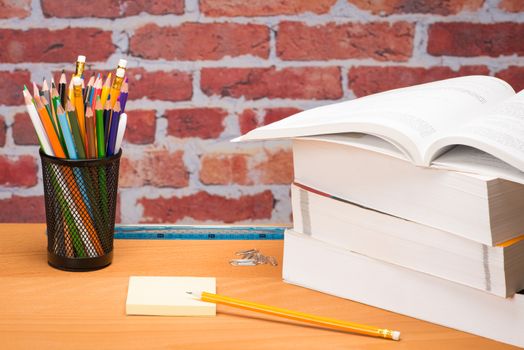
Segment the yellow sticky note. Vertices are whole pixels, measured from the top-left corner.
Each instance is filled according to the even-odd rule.
[[[172,277],[142,276],[131,276],[129,282],[128,293],[126,303],[126,315],[133,315],[183,316],[216,316],[216,304],[197,300],[185,292],[194,290],[216,293],[216,278],[212,277]]]

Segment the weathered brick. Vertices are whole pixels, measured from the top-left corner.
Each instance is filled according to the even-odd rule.
[[[2,147],[5,145],[6,141],[6,130],[7,128],[4,117],[0,115],[0,147]]]
[[[247,157],[242,154],[207,154],[202,156],[199,176],[201,183],[208,185],[218,185],[239,184],[243,185],[250,184],[248,176]]]
[[[524,89],[524,66],[510,66],[496,73],[496,77],[503,79],[507,82],[518,92]]]
[[[2,82],[0,85],[0,105],[22,105],[24,101],[22,93],[23,87],[24,85],[28,85],[30,82],[30,72],[23,70],[15,70],[14,72],[10,72],[0,71],[0,81]],[[2,54],[2,50],[0,50],[0,57]],[[2,61],[0,58],[0,62]]]
[[[130,41],[130,53],[135,56],[149,59],[186,60],[217,60],[229,56],[250,55],[267,58],[269,53],[269,28],[263,25],[227,23],[185,23],[176,27],[160,27],[155,24],[148,24],[136,30]]]
[[[166,71],[146,71],[142,68],[127,69],[126,74],[129,80],[129,90],[130,92],[129,99],[134,99],[147,98],[153,100],[178,101],[190,100],[193,94],[192,85],[192,74],[176,70]]]
[[[68,0],[64,1],[48,0],[42,0],[42,9],[44,16],[49,17],[74,18],[90,17],[107,18],[117,18],[137,15],[143,12],[155,15],[176,14],[184,14],[184,0],[156,0],[152,1],[144,0]]]
[[[38,139],[35,131],[31,121],[27,113],[19,113],[14,116],[14,123],[12,126],[12,134],[15,144],[20,145],[38,145]]]
[[[406,22],[396,22],[392,24],[385,22],[357,23],[348,23],[342,24],[330,23],[323,25],[310,26],[301,22],[280,22],[277,37],[277,55],[284,60],[324,60],[328,59],[369,58],[381,61],[407,61],[412,55],[413,47],[414,25]]]
[[[0,156],[0,185],[13,187],[17,186],[24,187],[31,187],[37,184],[37,173],[38,169],[36,159],[28,155],[23,155],[16,158],[9,158],[5,156]]]
[[[460,76],[476,74],[488,75],[490,70],[485,66],[463,66],[457,71],[452,70],[451,68],[442,66],[426,68],[420,67],[402,67],[398,66],[382,67],[360,66],[362,67],[354,67],[349,70],[348,77],[349,88],[352,89],[356,96],[360,97],[371,94],[397,88]]]
[[[436,56],[457,56],[466,57],[487,56],[496,57],[504,55],[513,55],[524,56],[524,50],[524,23],[505,22],[488,24],[461,22],[453,22],[449,23],[436,23],[431,25],[428,32],[428,45],[427,50],[429,54]]]
[[[110,31],[105,31],[95,28],[69,28],[56,30],[42,29],[17,30],[9,29],[0,29],[0,62],[8,63],[31,62],[75,62],[79,53],[86,55],[88,62],[99,61],[105,61],[115,50],[115,46],[113,45]]]
[[[0,0],[0,18],[24,18],[29,16],[31,11],[31,0]]]
[[[248,110],[245,110],[238,116],[239,120],[239,125],[241,134],[244,134],[258,127],[259,123],[256,112],[255,111],[251,109],[246,109]]]
[[[32,196],[26,197],[14,195],[11,198],[0,199],[0,222],[7,223],[18,223],[41,222],[45,222],[45,204],[43,196]]]
[[[455,0],[451,1],[433,0],[418,1],[408,0],[368,1],[370,0],[348,0],[348,2],[363,10],[372,12],[373,14],[386,15],[394,14],[415,13],[446,15],[456,14],[462,11],[475,11],[481,8],[485,0]]]
[[[508,12],[523,12],[524,10],[524,0],[502,0],[501,2],[500,0],[498,7]]]
[[[156,123],[156,110],[131,110],[127,111],[128,119],[124,138],[128,142],[135,144],[148,144],[153,143],[155,139]]]
[[[120,168],[119,187],[139,187],[143,186],[168,187],[182,188],[188,186],[189,174],[183,159],[183,151],[177,151],[172,153],[165,149],[148,149],[140,159],[134,159],[122,158]]]
[[[181,138],[197,137],[205,139],[218,138],[224,129],[224,120],[227,115],[227,111],[219,108],[187,108],[185,109],[179,109],[167,110],[165,113],[168,123],[167,132],[170,135]]]
[[[278,107],[273,108],[264,109],[261,122],[258,118],[255,110],[251,109],[247,109],[243,111],[239,115],[239,124],[241,133],[244,134],[260,126],[269,124],[277,121],[299,112],[302,110],[295,108]]]
[[[191,218],[197,220],[209,220],[228,223],[247,220],[270,219],[274,203],[274,198],[270,190],[265,191],[254,195],[245,195],[238,198],[229,198],[217,195],[213,195],[202,191],[195,194],[183,197],[159,198],[142,198],[138,200],[138,204],[142,205],[144,209],[144,215],[143,222],[169,222],[173,223],[181,220],[185,218]]]
[[[295,0],[252,0],[248,1],[242,0],[200,0],[199,8],[201,12],[208,16],[214,17],[229,16],[246,16],[244,17],[259,16],[290,15],[311,12],[318,14],[322,14],[327,13],[336,0],[317,0],[313,1]]]
[[[265,159],[254,166],[252,173],[252,178],[255,183],[270,184],[290,184],[293,180],[293,158],[291,150],[286,150],[282,149],[275,151],[265,151]]]
[[[263,119],[263,125],[271,124],[272,123],[280,120],[297,113],[301,112],[301,110],[296,108],[285,108],[279,107],[281,108],[275,107],[277,108],[269,108],[265,110],[265,113]]]
[[[205,94],[210,95],[230,96],[236,98],[243,97],[247,99],[276,98],[307,99],[337,99],[342,97],[341,76],[339,68],[335,67],[306,67],[277,69],[272,67],[270,68],[203,68],[201,72],[201,88]]]

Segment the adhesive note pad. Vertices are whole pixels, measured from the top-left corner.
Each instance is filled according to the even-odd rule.
[[[216,316],[216,304],[201,301],[186,293],[188,291],[206,291],[212,293],[216,293],[216,279],[211,277],[164,277],[142,276],[131,276],[129,282],[128,293],[126,303],[126,315],[148,315],[171,316]]]

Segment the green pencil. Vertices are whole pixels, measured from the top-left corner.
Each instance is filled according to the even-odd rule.
[[[104,112],[103,107],[99,96],[97,96],[96,105],[95,103],[96,123],[97,144],[98,152],[98,158],[102,158],[105,157],[105,152],[104,121],[103,114]]]
[[[86,159],[86,154],[78,122],[76,113],[74,108],[68,99],[66,104],[66,108],[69,122],[72,130],[73,138],[78,156],[79,159]]]

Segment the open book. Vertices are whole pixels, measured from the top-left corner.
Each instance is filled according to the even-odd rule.
[[[496,176],[524,184],[524,91],[516,94],[510,85],[498,78],[487,76],[467,76],[428,83],[384,92],[345,102],[324,106],[301,112],[285,119],[254,130],[234,140],[239,141],[303,137],[316,135],[339,134],[336,138],[341,142],[404,158],[419,166],[430,166]]]

